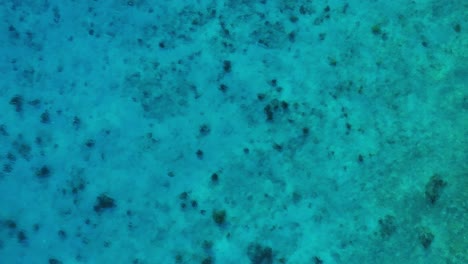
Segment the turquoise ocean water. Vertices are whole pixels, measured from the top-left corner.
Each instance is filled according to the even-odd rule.
[[[125,0],[4,0],[0,4],[0,264],[66,264],[70,263],[167,264],[468,264],[468,2],[459,0],[372,1],[213,0],[185,1]]]

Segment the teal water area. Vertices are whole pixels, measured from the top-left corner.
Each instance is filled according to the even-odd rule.
[[[401,0],[345,1],[235,0],[216,1],[90,0],[8,0],[0,2],[0,264],[120,263],[139,264],[181,263],[190,264],[375,264],[468,264],[468,16],[467,1]]]

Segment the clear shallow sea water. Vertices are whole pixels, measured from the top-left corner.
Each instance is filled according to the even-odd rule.
[[[92,1],[7,1],[0,5],[0,263],[12,264],[107,263],[150,264],[154,263],[245,264],[421,263],[426,264],[468,263],[467,213],[468,209],[468,67],[467,4],[462,1],[188,1],[112,0]]]

